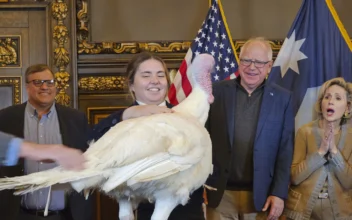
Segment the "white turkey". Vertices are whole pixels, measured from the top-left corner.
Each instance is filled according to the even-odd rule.
[[[97,141],[91,144],[85,154],[87,161],[86,168],[81,171],[67,171],[60,167],[20,177],[0,179],[0,190],[11,189],[17,189],[16,194],[20,195],[59,183],[70,183],[73,189],[77,191],[97,189],[114,198],[119,202],[120,209],[119,214],[120,219],[134,219],[133,211],[141,200],[148,200],[155,203],[155,208],[151,220],[160,220],[167,219],[173,209],[180,204],[185,205],[191,193],[203,185],[212,170],[212,156],[211,141],[208,133],[204,126],[208,116],[209,107],[213,100],[210,73],[214,65],[214,60],[212,56],[207,54],[201,54],[196,57],[188,69],[188,75],[193,76],[193,89],[190,95],[181,103],[173,109],[175,113],[158,114],[127,120],[117,124],[113,127],[102,137]]]

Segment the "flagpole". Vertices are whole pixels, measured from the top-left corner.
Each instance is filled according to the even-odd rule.
[[[350,40],[350,38],[339,17],[333,5],[332,4],[331,0],[326,0],[327,5],[338,27],[343,37],[346,42],[346,43],[351,51],[352,53],[352,44]]]
[[[234,53],[234,55],[238,64],[239,61],[239,58],[238,57],[233,43],[233,39],[229,30],[226,18],[224,15],[223,6],[222,8],[221,0],[217,0],[218,2],[219,8],[221,12],[221,14],[224,24],[225,27],[229,38],[229,41],[231,45],[232,49]]]

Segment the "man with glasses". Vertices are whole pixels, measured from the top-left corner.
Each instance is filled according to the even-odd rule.
[[[0,110],[0,131],[5,132],[24,139],[24,140],[40,144],[61,144],[84,151],[87,149],[88,129],[87,119],[84,114],[76,110],[61,105],[55,102],[55,97],[57,93],[54,74],[47,65],[38,64],[28,67],[25,73],[26,90],[28,97],[28,101],[22,104],[13,106]],[[92,199],[85,200],[83,194],[73,193],[65,194],[64,190],[52,190],[51,193],[48,188],[21,196],[12,196],[12,191],[0,192],[0,214],[7,220],[36,220],[43,219],[46,202],[50,192],[49,213],[45,219],[56,220],[89,220],[93,219],[93,208]],[[9,167],[1,167],[0,173],[1,177],[7,176],[9,177],[32,173],[52,168],[58,165],[52,161],[44,161],[38,162],[33,160],[25,159],[18,162],[19,166]]]
[[[217,189],[215,190],[207,190],[208,207],[207,212],[207,219],[213,220],[232,219],[278,219],[282,212],[288,191],[290,168],[293,153],[294,121],[292,109],[291,93],[285,89],[273,83],[266,82],[266,78],[272,67],[272,50],[270,44],[262,38],[255,38],[247,41],[240,50],[239,76],[235,79],[219,82],[212,87],[215,100],[210,109],[208,120],[206,125],[211,137],[213,145],[213,157],[214,171],[207,181],[207,185]]]

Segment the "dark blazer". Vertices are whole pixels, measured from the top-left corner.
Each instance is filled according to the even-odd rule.
[[[60,130],[62,137],[63,144],[67,146],[85,151],[88,147],[88,129],[89,129],[86,116],[82,113],[74,109],[55,104],[59,122]],[[0,110],[0,131],[2,131],[19,137],[24,138],[24,122],[26,103],[13,106]],[[73,217],[72,220],[93,220],[93,201],[92,196],[87,200],[85,200],[84,195],[73,192],[68,194],[67,205],[66,211],[70,213],[68,215]],[[17,220],[17,216],[20,208],[20,196],[14,196],[12,191],[9,190],[0,192],[0,216],[6,216],[5,220]],[[24,174],[24,165],[23,160],[20,160],[17,166],[9,167],[0,167],[0,176],[3,177],[5,176],[10,177],[22,175]]]
[[[294,118],[292,108],[291,93],[278,85],[266,83],[263,96],[256,132],[253,150],[254,173],[253,182],[254,205],[258,212],[262,209],[269,195],[273,195],[285,199],[287,198],[290,170],[293,152],[294,124]],[[207,191],[209,206],[214,208],[218,206],[222,198],[226,186],[230,171],[230,163],[234,138],[234,129],[236,94],[236,84],[235,79],[214,84],[213,89],[215,100],[210,109],[208,120],[206,126],[210,134],[213,145],[213,161],[214,169],[213,174],[207,179],[207,184],[218,189],[216,191]]]
[[[203,197],[203,189],[202,187],[191,194],[189,202],[185,206],[179,205],[173,210],[169,217],[169,220],[178,220],[182,219],[187,220],[204,220],[204,214],[202,209]],[[115,125],[121,121],[124,110],[120,110],[112,114],[106,118],[101,120],[98,124],[94,126],[92,135],[90,135],[91,139],[97,140],[107,132],[111,127]],[[142,203],[138,205],[137,214],[137,220],[150,220],[154,209],[154,204],[146,203]],[[172,108],[173,106],[167,102],[166,104],[168,108]],[[134,106],[139,104],[136,102],[131,105]]]

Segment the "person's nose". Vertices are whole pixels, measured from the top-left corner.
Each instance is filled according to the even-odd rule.
[[[249,66],[250,69],[256,69],[255,64],[255,63],[256,62],[252,61]]]
[[[159,78],[157,75],[152,75],[151,79],[151,83],[156,84],[160,83]]]
[[[47,83],[46,82],[42,82],[44,83],[39,87],[42,89],[48,89]]]

